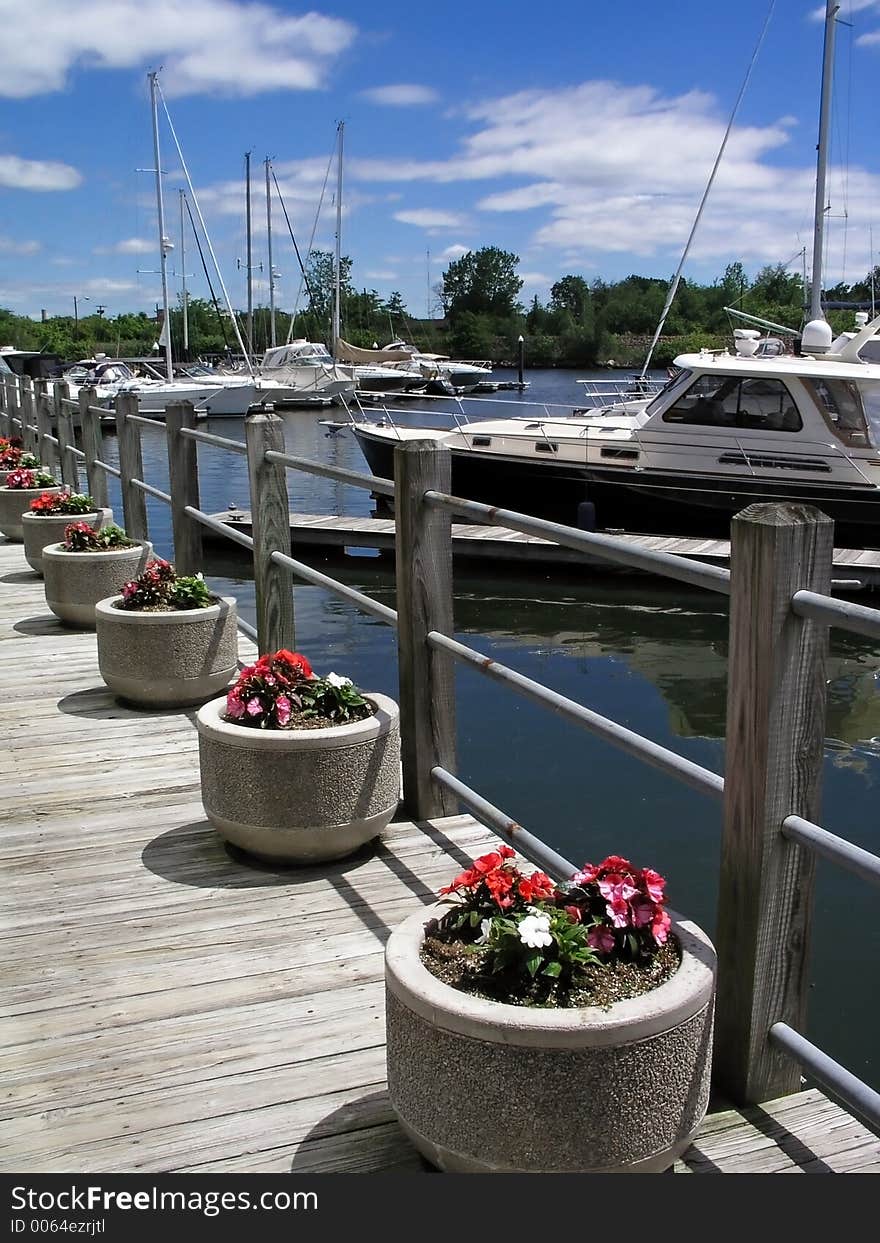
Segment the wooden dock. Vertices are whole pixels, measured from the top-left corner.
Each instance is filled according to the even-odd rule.
[[[396,1125],[384,1084],[382,948],[390,929],[494,838],[468,816],[394,825],[381,845],[345,862],[312,869],[278,870],[231,855],[205,820],[199,795],[196,733],[191,712],[141,712],[119,706],[100,682],[94,634],[63,630],[45,607],[41,580],[27,570],[20,545],[0,544],[0,684],[4,710],[2,838],[5,878],[1,932],[5,979],[0,1026],[3,1097],[0,1148],[2,1168],[19,1172],[422,1172],[425,1168]],[[880,1171],[880,1141],[815,1090],[747,1111],[713,1113],[677,1170],[684,1172],[791,1172]]]
[[[590,556],[558,545],[548,540],[503,527],[452,522],[453,557],[496,562],[500,560],[532,565],[577,564],[606,572],[623,573],[627,571],[598,556]],[[299,550],[311,549],[334,550],[342,553],[351,548],[394,552],[395,520],[382,518],[304,514],[291,512],[289,516],[291,543]],[[730,544],[728,540],[620,533],[617,537],[636,548],[680,555],[715,565],[729,566]],[[838,588],[866,589],[880,586],[880,550],[834,549],[833,574]],[[234,509],[210,515],[249,535],[252,530],[250,511]],[[203,539],[226,546],[226,542],[206,531]]]

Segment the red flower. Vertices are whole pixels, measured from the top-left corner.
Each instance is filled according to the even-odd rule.
[[[519,895],[527,902],[532,902],[549,899],[555,891],[555,884],[544,872],[534,872],[529,877],[524,877],[519,881],[518,888]]]

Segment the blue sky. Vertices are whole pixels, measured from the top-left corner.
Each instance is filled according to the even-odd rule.
[[[271,154],[302,251],[308,242],[338,119],[346,122],[343,250],[352,257],[355,286],[401,292],[414,315],[426,313],[428,277],[436,284],[450,258],[487,244],[516,251],[526,301],[569,271],[613,280],[633,271],[667,278],[675,268],[729,115],[769,8],[769,0],[722,4],[705,0],[527,3],[517,0],[374,7],[342,0],[308,9],[288,0],[0,0],[8,41],[0,89],[0,304],[23,314],[70,313],[77,295],[83,315],[100,302],[108,313],[153,308],[158,297],[156,205],[150,169],[153,165],[147,70],[162,68],[161,82],[233,301],[244,303],[244,151],[253,150],[257,303],[267,301],[262,159]],[[708,281],[738,258],[749,270],[811,250],[822,28],[815,0],[779,0],[685,274]],[[842,0],[839,28],[826,270],[830,281],[860,278],[880,252],[880,150],[877,142],[880,0]],[[279,214],[274,235],[279,305],[292,308],[298,282],[295,258]],[[163,165],[170,236],[177,242],[179,163],[163,124]],[[316,245],[333,246],[335,173],[316,234]],[[187,269],[196,274],[198,260],[188,239]],[[208,292],[202,276],[192,277],[193,293]]]

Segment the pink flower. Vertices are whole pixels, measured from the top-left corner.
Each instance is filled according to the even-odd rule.
[[[648,900],[643,898],[631,904],[632,916],[632,921],[635,927],[643,927],[652,923],[655,916],[655,910],[654,903]]]
[[[622,928],[627,927],[629,922],[630,912],[628,903],[620,898],[615,898],[607,903],[607,915],[614,927]]]
[[[258,697],[254,696],[247,702],[246,709],[247,713],[252,716],[257,716],[261,714],[263,710],[262,705]]]
[[[568,905],[563,908],[564,910],[575,923],[580,923],[582,920],[582,913],[579,907],[575,905]]]
[[[639,892],[630,882],[629,878],[618,873],[611,873],[597,883],[599,891],[608,902],[621,901],[627,902]]]
[[[234,690],[228,693],[226,703],[226,712],[227,716],[233,719],[239,719],[245,715],[245,707],[240,698]]]
[[[649,868],[642,870],[642,882],[649,897],[655,902],[662,902],[664,899],[666,881],[659,873]]]
[[[275,706],[275,712],[277,721],[280,726],[285,726],[289,723],[291,715],[291,703],[287,696],[281,695],[276,699]]]
[[[671,921],[670,917],[666,911],[659,911],[655,914],[651,929],[652,936],[658,945],[662,945],[666,943],[671,925]]]
[[[615,947],[616,941],[613,932],[608,928],[603,925],[599,925],[590,929],[587,936],[588,945],[599,952],[604,953],[610,953]]]
[[[596,880],[600,869],[593,865],[586,863],[583,868],[572,876],[572,883],[578,886],[583,886]]]

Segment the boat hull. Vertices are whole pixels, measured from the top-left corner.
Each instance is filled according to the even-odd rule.
[[[860,547],[880,547],[880,490],[865,486],[829,485],[810,480],[729,477],[601,467],[554,461],[537,463],[452,449],[452,490],[456,495],[578,526],[580,504],[592,502],[597,529],[683,535],[728,536],[731,516],[755,502],[791,502],[816,506],[836,522],[835,542]],[[354,432],[373,474],[393,479],[393,441],[373,436],[359,428]]]

